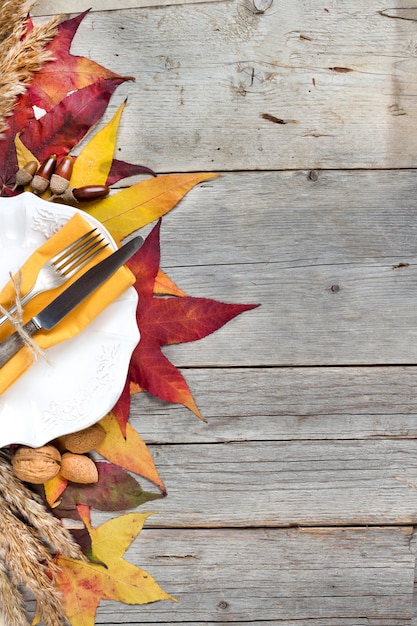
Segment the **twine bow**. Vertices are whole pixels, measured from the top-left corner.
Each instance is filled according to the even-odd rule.
[[[51,364],[44,351],[31,337],[26,330],[23,323],[23,308],[20,297],[21,279],[21,272],[19,269],[16,280],[10,272],[9,274],[14,290],[15,305],[16,309],[14,313],[10,313],[7,309],[0,304],[0,311],[8,320],[20,336],[24,344],[29,350],[35,363],[40,358],[44,359],[47,363]]]

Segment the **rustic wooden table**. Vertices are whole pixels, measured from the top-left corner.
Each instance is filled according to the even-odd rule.
[[[162,222],[162,268],[188,293],[232,302],[261,303],[262,307],[239,317],[203,341],[167,348],[166,354],[184,373],[207,423],[203,424],[188,411],[140,394],[133,400],[133,423],[148,443],[169,496],[146,509],[155,510],[127,557],[150,572],[179,603],[163,602],[141,607],[102,602],[96,624],[237,624],[297,626],[403,626],[417,624],[417,610],[413,605],[416,545],[413,526],[417,520],[417,204],[417,8],[382,0],[228,0],[219,2],[90,12],[80,26],[72,52],[88,56],[117,72],[137,77],[119,88],[109,108],[109,116],[128,95],[119,138],[119,158],[149,166],[158,172],[215,171],[222,175],[197,187]]]

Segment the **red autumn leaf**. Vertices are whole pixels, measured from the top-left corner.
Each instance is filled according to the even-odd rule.
[[[71,44],[81,22],[89,11],[86,11],[77,16],[66,20],[59,25],[57,35],[49,44],[46,49],[51,52],[54,60],[43,67],[36,75],[29,88],[29,94],[33,104],[47,111],[57,104],[72,91],[81,89],[101,79],[115,78],[123,78],[88,58],[70,54]]]
[[[113,159],[111,167],[107,181],[107,185],[110,186],[121,180],[132,176],[141,175],[147,175],[156,176],[156,173],[151,169],[145,166],[141,165],[137,165],[128,163],[124,161]]]
[[[78,511],[77,507],[73,508],[72,504],[66,508],[61,504],[50,511],[56,518],[61,519],[72,520],[75,522],[70,529],[71,534],[80,547],[84,554],[90,559],[92,559],[91,540],[90,536],[87,530],[83,525],[83,523]]]
[[[69,95],[38,120],[34,120],[23,132],[20,137],[24,145],[41,161],[53,154],[61,155],[68,154],[73,147],[78,144],[91,128],[103,116],[113,91],[125,80],[122,78],[101,80]]]
[[[136,348],[131,364],[129,375],[134,382],[138,381],[142,388],[165,401],[172,403],[182,404],[204,421],[204,417],[199,410],[192,396],[191,392],[185,379],[178,369],[175,367],[153,342],[142,340],[141,345]]]
[[[182,404],[201,417],[185,379],[176,367],[163,355],[161,348],[169,344],[189,342],[205,337],[241,313],[254,308],[259,305],[229,304],[206,298],[197,298],[189,296],[163,298],[154,296],[154,284],[158,271],[160,259],[159,237],[160,220],[147,238],[143,246],[129,262],[129,266],[137,279],[135,285],[139,295],[137,318],[141,336],[139,343],[134,351],[129,370],[129,380],[165,401]]]
[[[126,437],[126,426],[129,418],[130,406],[130,385],[128,379],[127,379],[122,393],[112,411],[113,414],[116,418],[123,436]]]
[[[18,98],[18,100],[12,116],[8,117],[8,128],[0,141],[0,186],[4,185],[9,187],[13,186],[16,172],[18,168],[17,159],[14,141],[15,135],[21,131],[28,123],[34,119],[34,113],[27,92]]]

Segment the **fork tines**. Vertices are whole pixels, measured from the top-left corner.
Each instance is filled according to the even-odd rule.
[[[68,278],[75,274],[78,270],[95,257],[102,250],[109,245],[100,232],[99,233],[95,227],[77,240],[58,253],[51,261],[58,270]]]

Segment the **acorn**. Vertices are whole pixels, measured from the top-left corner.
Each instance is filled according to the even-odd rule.
[[[32,190],[35,194],[40,195],[49,187],[50,181],[52,175],[55,169],[57,156],[54,154],[49,157],[42,162],[37,172],[34,176],[32,182]]]
[[[73,168],[73,158],[70,156],[64,156],[58,165],[56,169],[52,175],[50,181],[50,189],[53,195],[57,196],[62,194],[69,187],[69,183],[71,176]]]
[[[91,201],[104,198],[110,193],[110,188],[106,185],[88,185],[83,187],[73,188],[67,188],[58,198],[60,202],[75,205],[80,202]],[[56,198],[51,196],[50,200],[54,200]]]
[[[31,160],[18,170],[16,174],[16,180],[14,185],[13,190],[20,186],[25,186],[29,184],[32,180],[38,168],[38,164],[36,160]]]

